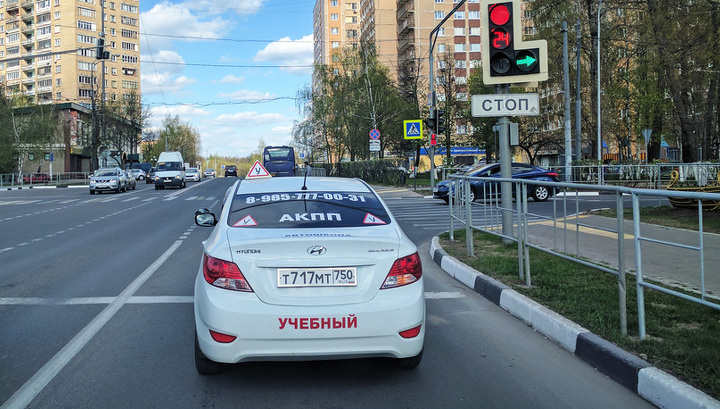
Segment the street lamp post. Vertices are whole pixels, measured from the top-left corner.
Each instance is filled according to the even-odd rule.
[[[599,0],[597,19],[597,141],[598,145],[597,150],[597,158],[600,166],[602,163],[602,148],[601,125],[601,83],[600,79],[601,75],[601,65],[600,44],[601,46],[600,37],[600,33],[601,27],[600,27],[602,3],[602,0]],[[599,171],[599,179],[601,177]]]

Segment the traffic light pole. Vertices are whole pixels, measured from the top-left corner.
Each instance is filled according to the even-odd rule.
[[[498,123],[499,131],[500,159],[501,178],[508,179],[512,178],[512,161],[509,137],[509,116],[499,117]],[[508,237],[512,237],[513,233],[512,192],[512,182],[501,182],[501,189],[502,225],[502,235]],[[510,88],[510,84],[496,84],[495,94],[509,94]],[[505,244],[509,244],[511,240],[503,239]]]
[[[433,54],[435,42],[437,38],[437,33],[442,25],[450,18],[454,16],[456,11],[467,1],[465,0],[460,0],[456,6],[440,21],[430,33],[429,38],[429,83],[430,105],[431,117],[436,109],[436,98],[434,88],[434,59]],[[431,183],[430,188],[435,189],[435,176],[434,153],[434,146],[430,146],[429,153],[429,157],[431,165],[431,169],[430,173]],[[437,135],[437,121],[434,127],[428,131]]]

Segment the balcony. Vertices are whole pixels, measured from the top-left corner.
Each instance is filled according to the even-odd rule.
[[[34,84],[35,82],[35,77],[33,76],[28,76],[30,77],[23,78],[22,81],[23,84]]]
[[[22,41],[22,45],[27,48],[29,46],[30,46],[34,45],[35,41],[36,40],[32,37],[31,37]]]
[[[34,71],[35,69],[35,64],[31,62],[26,65],[22,67],[22,71]]]
[[[10,0],[6,1],[6,11],[9,12],[15,10],[17,10],[19,7],[19,0]]]
[[[414,47],[414,36],[407,36],[407,37],[398,41],[398,52],[402,53],[403,52],[409,47]]]
[[[398,35],[401,35],[409,33],[410,31],[414,29],[414,19],[411,15],[411,17],[406,19],[399,25],[398,30]]]
[[[24,25],[24,26],[22,29],[23,34],[32,34],[35,28],[34,24],[32,22]]]
[[[406,15],[415,13],[414,12],[414,7],[413,3],[408,3],[397,9],[396,18],[399,21],[403,19]]]

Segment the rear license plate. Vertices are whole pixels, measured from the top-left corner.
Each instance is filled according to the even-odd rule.
[[[336,268],[297,269],[277,269],[278,287],[321,287],[344,286],[357,286],[357,276],[355,267],[340,267]]]

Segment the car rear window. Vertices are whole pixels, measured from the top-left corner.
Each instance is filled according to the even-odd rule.
[[[378,198],[370,192],[335,192],[288,192],[245,194],[239,194],[234,197],[231,207],[228,222],[230,226],[241,228],[280,228],[284,229],[299,228],[321,228],[375,226],[390,224],[391,220]]]

